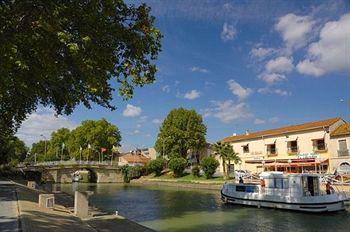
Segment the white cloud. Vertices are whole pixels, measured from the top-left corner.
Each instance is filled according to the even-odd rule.
[[[337,21],[331,21],[326,23],[323,27],[320,32],[320,38],[318,42],[313,43],[309,46],[306,59],[302,61],[297,65],[297,69],[300,73],[309,75],[318,76],[324,75],[325,73],[341,71],[350,71],[350,28],[350,13],[344,15]]]
[[[141,128],[143,126],[141,124],[137,124],[136,126],[137,128]]]
[[[223,28],[221,34],[221,39],[224,41],[233,40],[235,37],[237,33],[237,31],[235,27],[234,26],[227,23],[224,23]]]
[[[67,118],[63,116],[55,116],[55,112],[53,110],[45,108],[41,108],[33,113],[23,122],[16,135],[25,142],[27,146],[31,146],[32,143],[45,139],[40,135],[42,135],[49,139],[52,132],[64,127],[71,130],[78,126]]]
[[[264,73],[260,75],[259,78],[260,79],[267,83],[267,84],[271,84],[270,85],[275,83],[287,80],[286,76],[284,74],[272,73]]]
[[[210,87],[215,85],[215,83],[214,82],[206,81],[204,82],[206,83],[204,83],[206,87]]]
[[[271,60],[266,64],[265,68],[268,73],[288,73],[292,71],[293,69],[294,68],[292,59],[282,56]]]
[[[160,124],[164,121],[161,119],[156,118],[152,120],[152,123],[156,124]]]
[[[279,89],[274,89],[267,87],[263,88],[259,88],[257,91],[258,93],[263,94],[276,94],[282,96],[290,96],[291,94],[291,92],[285,90]]]
[[[191,91],[184,94],[184,98],[186,99],[193,100],[200,97],[200,92],[196,90],[191,90]]]
[[[139,116],[142,112],[141,108],[136,106],[130,105],[132,104],[127,104],[126,108],[123,112],[123,116],[128,117],[135,117]]]
[[[258,125],[266,123],[265,122],[265,120],[257,118],[254,120],[254,124]]]
[[[164,92],[169,93],[170,91],[170,86],[169,85],[165,85],[160,89]]]
[[[276,123],[280,120],[279,119],[278,117],[273,117],[269,119],[269,122],[272,123]]]
[[[253,90],[249,88],[245,88],[243,87],[238,83],[234,80],[232,79],[227,82],[227,83],[229,86],[229,88],[233,94],[237,96],[239,100],[243,100],[249,96],[253,93]]]
[[[250,53],[252,57],[257,58],[264,58],[274,53],[275,51],[275,49],[271,48],[256,47],[252,48],[252,49]]]
[[[276,30],[281,33],[282,37],[286,44],[287,48],[293,49],[294,48],[299,48],[305,45],[306,43],[306,35],[311,32],[312,29],[315,23],[310,16],[298,16],[292,13],[288,14],[279,18],[278,22],[275,26]]]
[[[207,69],[196,66],[194,66],[189,69],[193,72],[197,72],[208,73],[209,71]]]
[[[141,132],[140,131],[136,129],[136,131],[135,129],[132,133],[132,135],[140,134]]]
[[[227,123],[237,120],[241,119],[245,119],[251,117],[252,117],[252,115],[249,111],[247,105],[243,102],[236,104],[231,100],[225,100],[227,101],[222,101],[212,102],[216,105],[215,106],[214,108],[206,109],[203,117],[207,117],[212,116],[217,118],[221,120],[222,122]]]

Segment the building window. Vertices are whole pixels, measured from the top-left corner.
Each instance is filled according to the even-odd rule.
[[[298,151],[298,149],[297,140],[293,140],[295,141],[289,141],[288,144],[288,153],[297,153]]]
[[[324,151],[326,150],[326,146],[325,141],[324,139],[316,139],[318,140],[314,140],[314,150],[317,151]]]
[[[247,144],[248,145],[244,145],[243,148],[243,153],[249,153],[249,145]]]
[[[276,155],[277,153],[276,148],[276,144],[268,144],[267,147],[267,154],[270,155]]]
[[[345,139],[343,140],[338,140],[339,147],[338,152],[338,156],[349,156],[349,151],[347,147],[347,143]]]

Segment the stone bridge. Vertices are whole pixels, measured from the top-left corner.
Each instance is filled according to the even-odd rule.
[[[88,178],[84,178],[84,182],[109,183],[114,183],[123,182],[123,178],[121,168],[117,166],[108,165],[104,164],[92,163],[85,163],[65,164],[56,162],[52,164],[47,164],[23,165],[19,165],[18,169],[26,174],[31,173],[35,173],[40,175],[41,180],[49,182],[60,183],[71,183],[73,180],[73,175],[76,171],[80,171],[84,172],[88,174]]]

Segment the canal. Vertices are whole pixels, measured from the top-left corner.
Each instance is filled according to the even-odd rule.
[[[73,184],[64,184],[55,186],[57,189],[71,194],[76,190],[87,191],[85,190],[93,191],[94,195],[90,199],[91,204],[105,211],[112,212],[118,211],[120,215],[153,229],[159,231],[259,231],[263,232],[268,231],[349,231],[350,219],[350,209],[340,212],[328,214],[313,214],[279,210],[269,209],[262,209],[232,205],[226,205],[221,202],[219,191],[190,189],[170,187],[161,187],[113,184],[89,184],[75,183]]]

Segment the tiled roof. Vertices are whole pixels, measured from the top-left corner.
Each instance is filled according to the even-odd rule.
[[[142,155],[134,154],[127,154],[120,157],[121,158],[122,158],[129,163],[144,163],[144,164],[150,161],[150,158],[148,158]]]
[[[350,135],[350,123],[345,123],[347,124],[344,124],[340,126],[331,133],[331,136],[335,136]]]
[[[296,125],[292,125],[284,127],[273,129],[254,132],[249,132],[251,133],[227,137],[222,140],[224,142],[232,142],[236,141],[252,139],[257,138],[264,136],[269,136],[280,135],[282,134],[296,132],[325,127],[328,127],[338,121],[342,119],[338,117],[337,118],[333,118],[320,121],[312,122]]]

